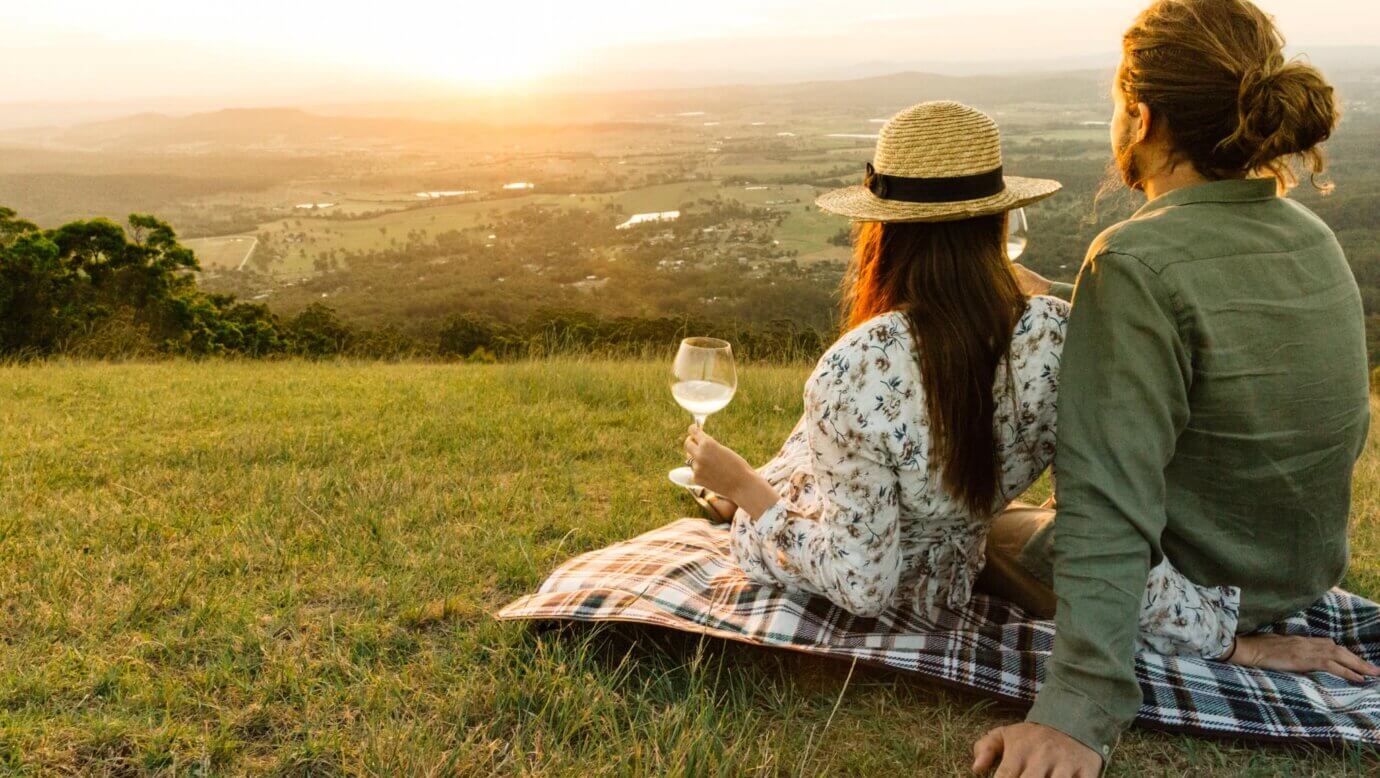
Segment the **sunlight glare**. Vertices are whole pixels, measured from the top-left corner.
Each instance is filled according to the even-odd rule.
[[[550,74],[556,68],[558,56],[535,39],[516,40],[503,38],[470,40],[463,45],[440,47],[412,53],[398,65],[415,74],[439,80],[457,82],[467,86],[491,89],[520,85]]]

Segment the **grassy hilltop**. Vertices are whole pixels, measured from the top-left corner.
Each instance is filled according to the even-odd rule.
[[[54,364],[0,370],[0,772],[111,774],[210,774],[964,774],[972,740],[992,724],[1016,720],[1020,713],[895,674],[858,669],[846,684],[847,665],[661,632],[621,628],[543,631],[494,621],[489,613],[535,586],[559,561],[693,512],[663,480],[689,419],[671,402],[663,364],[566,361],[487,366],[272,363]],[[1380,760],[1365,750],[1282,749],[1135,732],[1120,750],[1113,775],[1374,774]],[[757,462],[767,458],[796,419],[805,368],[745,367],[738,398],[709,428]],[[1375,434],[1358,478],[1352,590],[1379,597],[1380,434]]]

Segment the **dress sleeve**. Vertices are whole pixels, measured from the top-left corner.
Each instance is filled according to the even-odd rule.
[[[1210,587],[1196,585],[1171,565],[1166,557],[1150,571],[1142,601],[1139,620],[1138,648],[1166,655],[1196,656],[1208,659],[1217,659],[1227,654],[1233,646],[1239,619],[1240,587]]]
[[[823,359],[806,387],[804,424],[818,496],[817,510],[806,512],[781,500],[754,521],[740,511],[734,522],[730,547],[739,565],[753,580],[822,595],[838,606],[859,616],[874,617],[894,602],[900,577],[898,465],[903,457],[914,456],[920,431],[911,429],[901,411],[917,400],[918,374],[901,323],[893,320],[851,335]]]
[[[1007,369],[1013,374],[1009,401],[1001,393],[993,414],[998,433],[998,453],[1001,461],[1002,493],[1007,499],[1017,499],[1053,464],[1056,449],[1057,413],[1061,359],[1069,310],[1068,303],[1053,297],[1039,296],[1030,299],[1027,312],[1018,323],[1011,341]]]

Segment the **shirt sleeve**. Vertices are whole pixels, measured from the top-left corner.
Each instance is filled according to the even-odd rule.
[[[1176,440],[1187,423],[1191,362],[1179,332],[1172,298],[1159,276],[1133,256],[1104,251],[1091,259],[1081,275],[1071,315],[1062,363],[1056,461],[1059,514],[1054,529],[1054,586],[1058,601],[1055,643],[1045,682],[1027,719],[1063,731],[1106,757],[1141,706],[1142,695],[1134,672],[1139,615],[1152,563],[1157,563],[1159,540],[1166,523],[1164,470],[1172,458]]]
[[[899,480],[888,438],[900,429],[887,421],[887,408],[898,408],[909,383],[891,372],[900,366],[859,347],[842,360],[837,353],[833,363],[843,374],[819,370],[806,387],[805,429],[818,496],[818,510],[807,514],[782,500],[753,521],[739,510],[730,539],[731,550],[740,567],[755,581],[784,586],[822,596],[856,616],[874,617],[893,603],[899,585],[901,558],[899,543]],[[896,360],[913,360],[913,356],[896,352]]]
[[[1061,282],[1051,282],[1047,295],[1069,302],[1072,300],[1074,285],[1069,283]]]

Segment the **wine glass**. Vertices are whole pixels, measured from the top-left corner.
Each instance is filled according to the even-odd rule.
[[[731,346],[728,342],[716,338],[692,337],[683,340],[673,363],[671,389],[675,401],[692,415],[697,426],[703,427],[709,415],[723,409],[731,400],[736,392],[737,378]],[[689,466],[673,469],[670,474],[671,481],[681,485],[693,485],[693,472]]]
[[[1009,258],[1013,263],[1022,256],[1025,251],[1029,238],[1029,231],[1027,218],[1023,207],[1008,212],[1006,240],[1006,250]]]

